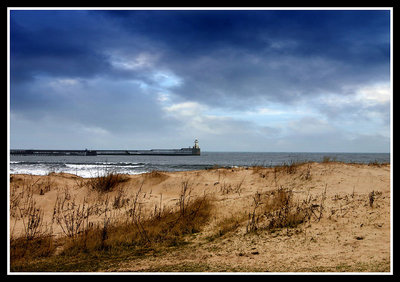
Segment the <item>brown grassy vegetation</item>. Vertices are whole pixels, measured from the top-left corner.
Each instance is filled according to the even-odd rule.
[[[10,241],[10,259],[12,271],[28,271],[36,266],[31,262],[35,259],[45,259],[45,268],[49,266],[56,267],[56,271],[63,269],[62,265],[58,265],[58,261],[68,258],[80,259],[90,261],[98,256],[133,252],[137,254],[143,254],[155,249],[165,246],[169,247],[184,244],[186,235],[199,232],[208,221],[212,207],[211,197],[204,195],[200,197],[191,196],[192,187],[190,181],[186,180],[181,182],[181,190],[178,203],[176,207],[163,208],[161,201],[151,214],[143,214],[140,200],[143,196],[140,185],[133,199],[125,198],[124,189],[119,188],[112,204],[108,196],[94,203],[90,203],[85,199],[80,203],[65,189],[57,195],[52,219],[52,223],[60,227],[65,236],[57,239],[41,230],[42,218],[41,210],[36,207],[31,193],[24,197],[13,194],[12,198],[13,216],[23,220],[25,228],[24,236],[12,237]],[[127,180],[121,176],[110,172],[110,174],[87,181],[91,188],[106,194],[119,184]],[[153,176],[157,179],[161,176],[157,173],[150,173],[146,178]],[[115,210],[123,211],[115,216]],[[97,217],[97,221],[91,221],[92,217]],[[59,250],[57,255],[55,255],[57,245]],[[24,200],[23,204],[19,203],[20,198]]]
[[[200,172],[169,173],[156,171],[133,177],[111,173],[87,180],[56,174],[39,178],[15,176],[10,177],[10,257],[11,271],[110,271],[235,271],[352,271],[360,269],[364,271],[388,271],[387,260],[356,261],[353,265],[348,259],[338,264],[314,264],[315,258],[327,252],[331,260],[329,248],[344,250],[351,256],[358,246],[369,242],[371,232],[381,232],[386,225],[384,219],[388,193],[383,191],[375,184],[372,189],[363,187],[368,181],[354,180],[350,188],[339,186],[334,190],[333,185],[339,185],[343,178],[326,183],[329,176],[335,174],[340,165],[328,162],[321,166],[310,163],[298,163],[292,162],[281,166],[228,169],[220,168],[205,171],[206,177]],[[46,219],[46,213],[41,205],[47,198],[54,199],[50,223]],[[386,167],[373,165],[357,166],[353,167],[356,176],[369,166],[372,170]],[[61,186],[56,177],[70,179],[73,187]],[[301,261],[307,252],[311,252],[306,263],[296,266],[290,259]],[[21,227],[19,233],[14,230],[17,224]],[[284,249],[291,244],[299,247]],[[336,257],[343,254],[337,250]],[[366,244],[364,252],[370,249]]]
[[[129,179],[124,175],[111,171],[109,172],[107,171],[101,175],[99,175],[96,177],[92,178],[88,181],[87,185],[93,189],[93,190],[101,192],[106,192],[110,191],[116,187],[120,184],[125,182]]]
[[[144,181],[146,181],[151,182],[154,186],[154,184],[158,184],[162,182],[168,178],[169,176],[165,173],[161,171],[155,170],[152,171],[147,173],[142,174],[143,179],[144,177]]]
[[[175,246],[184,243],[184,235],[199,232],[208,219],[210,210],[210,201],[205,197],[194,200],[185,206],[185,213],[180,210],[164,210],[157,214],[150,217],[144,218],[139,215],[129,221],[121,222],[114,222],[110,220],[87,229],[75,239],[69,241],[62,254],[75,256],[81,253],[91,253],[102,252],[117,253],[123,251],[131,250],[138,252],[162,246]]]

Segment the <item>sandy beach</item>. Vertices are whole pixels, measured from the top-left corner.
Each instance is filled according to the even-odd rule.
[[[103,226],[107,218],[109,226],[123,222],[134,207],[137,213],[140,208],[140,219],[136,219],[136,223],[159,216],[164,212],[178,210],[182,202],[182,189],[187,188],[185,196],[186,203],[207,197],[210,205],[208,218],[198,230],[182,236],[184,243],[154,248],[153,239],[148,239],[150,248],[139,255],[120,255],[116,260],[110,255],[88,271],[109,272],[315,272],[391,272],[391,215],[390,164],[348,164],[336,162],[317,163],[306,163],[275,167],[225,168],[180,172],[155,172],[138,175],[123,175],[123,180],[108,192],[101,192],[94,189],[91,181],[71,174],[53,173],[45,176],[23,175],[10,175],[10,233],[12,240],[26,238],[30,231],[33,237],[51,234],[53,240],[51,253],[46,256],[33,256],[23,259],[11,259],[11,271],[53,271],[47,262],[59,256],[67,256],[63,253],[68,237],[68,227],[61,221],[67,205],[78,213],[91,207],[91,216],[85,217],[82,224],[71,237],[76,236],[93,226]],[[28,228],[28,199],[42,217],[37,227]],[[277,218],[282,219],[284,213],[294,218],[290,224],[276,226]],[[277,195],[286,195],[286,206],[277,206]],[[146,236],[150,232],[145,226],[141,229]],[[15,257],[15,249],[11,248],[11,258]],[[94,213],[95,207],[103,212]],[[69,271],[75,271],[72,265]]]

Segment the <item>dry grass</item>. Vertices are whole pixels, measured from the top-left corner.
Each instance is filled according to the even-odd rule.
[[[52,222],[60,227],[66,238],[62,239],[66,242],[62,255],[76,255],[82,252],[86,253],[110,251],[115,251],[125,248],[139,248],[152,246],[156,244],[167,245],[175,245],[183,242],[184,235],[199,232],[208,219],[211,211],[211,199],[207,196],[195,197],[191,195],[193,188],[188,179],[181,183],[181,191],[176,208],[162,208],[162,196],[158,207],[156,206],[152,214],[144,214],[142,210],[142,183],[133,198],[128,198],[123,188],[119,187],[113,201],[107,197],[101,202],[89,204],[85,197],[80,203],[69,193],[69,189],[65,189],[58,193],[54,207]],[[52,238],[42,236],[41,230],[42,218],[41,210],[36,208],[31,192],[27,197],[22,197],[14,191],[13,196],[13,206],[19,208],[15,212],[21,219],[32,225],[26,225],[24,238],[14,238],[12,245],[13,258],[26,257],[25,253],[20,248],[31,250],[27,253],[36,253],[32,251],[41,244],[47,243],[51,244]],[[121,182],[115,180],[117,176],[108,173],[107,180],[100,180],[104,187],[111,187],[111,182],[116,183],[114,187]],[[96,222],[91,220],[91,216],[97,216],[103,219]],[[99,179],[90,180],[89,184],[93,190],[93,183],[98,183]],[[121,211],[117,216],[113,216],[115,210]],[[109,189],[98,189],[102,192],[111,190]]]
[[[352,212],[362,207],[366,215],[377,216],[386,194],[371,189],[361,194],[342,192],[330,193],[327,203],[326,184],[314,185],[319,176],[311,164],[292,163],[272,168],[256,167],[257,172],[264,180],[249,172],[233,179],[230,170],[218,169],[210,173],[215,178],[208,183],[218,180],[219,190],[211,187],[204,196],[198,192],[199,180],[184,176],[170,188],[170,181],[157,187],[158,194],[149,195],[149,190],[154,188],[153,184],[162,182],[169,177],[166,173],[155,171],[142,175],[128,182],[126,176],[110,173],[98,178],[80,182],[78,186],[79,193],[85,190],[90,194],[77,196],[66,187],[57,188],[55,184],[41,177],[41,182],[35,179],[14,177],[10,178],[10,214],[12,218],[10,247],[11,271],[97,271],[101,269],[110,269],[109,262],[119,269],[119,262],[129,261],[133,264],[142,260],[147,261],[154,257],[165,256],[166,262],[172,253],[204,251],[201,255],[211,260],[195,268],[200,272],[214,263],[213,257],[223,253],[222,249],[238,240],[240,247],[240,259],[247,259],[244,240],[254,240],[295,240],[299,235],[305,243],[313,244],[318,232],[311,229],[311,225],[322,225],[328,222],[334,225],[351,219]],[[50,229],[43,219],[42,211],[35,200],[43,199],[39,187],[56,199]],[[18,221],[22,227],[19,238],[13,235],[13,226]],[[182,256],[171,269],[178,271],[187,268],[178,264],[183,261]],[[51,236],[53,224],[60,229],[61,237]],[[368,239],[361,229],[355,240],[364,242]],[[169,269],[167,264],[153,265],[147,269]],[[235,205],[242,200],[243,210],[229,208]],[[259,184],[257,192],[251,189],[253,184]],[[369,225],[367,219],[363,219],[361,226]],[[378,222],[374,228],[382,228],[383,223]],[[228,212],[218,213],[223,208]],[[249,269],[243,264],[240,269]],[[174,191],[172,195],[165,187]],[[292,182],[284,182],[285,177]]]
[[[326,163],[335,162],[337,161],[337,158],[335,157],[327,156],[323,156],[322,163]]]
[[[373,207],[375,201],[378,196],[379,198],[382,194],[382,192],[378,191],[374,191],[374,190],[370,192],[368,196],[369,200],[369,203],[370,207]]]
[[[87,229],[74,240],[70,240],[63,251],[63,255],[75,256],[81,253],[88,253],[107,252],[112,254],[128,250],[132,250],[138,253],[143,252],[149,249],[154,249],[161,246],[175,246],[183,243],[185,235],[199,232],[204,225],[208,220],[211,209],[211,201],[206,197],[201,197],[193,200],[184,207],[175,210],[165,209],[161,212],[147,217],[143,215],[139,214],[129,221],[122,222],[104,221],[108,223],[101,223]]]
[[[147,173],[143,173],[142,176],[143,181],[144,181],[147,183],[151,183],[152,185],[156,185],[161,183],[170,177],[165,173],[162,171],[154,170],[152,171]]]
[[[248,215],[248,220],[246,228],[246,232],[255,232],[259,230],[263,230],[271,232],[282,229],[286,229],[286,234],[289,234],[289,229],[295,228],[301,224],[309,221],[312,219],[319,221],[323,215],[325,196],[326,190],[321,196],[320,204],[314,204],[315,200],[311,196],[307,196],[304,200],[294,199],[293,189],[281,187],[275,190],[262,193],[257,192],[252,196],[253,202],[252,206],[253,210]]]
[[[231,184],[224,181],[221,185],[220,187],[220,191],[222,195],[227,195],[233,193],[235,193],[239,195],[240,196],[244,188],[243,185],[245,178],[243,178],[239,183]]]
[[[16,237],[11,239],[11,271],[28,271],[37,267],[41,269],[57,269],[61,271],[66,269],[58,262],[70,259],[80,261],[84,269],[90,268],[89,262],[100,256],[121,256],[121,254],[129,254],[143,255],[150,251],[155,251],[160,248],[178,246],[185,244],[186,236],[195,233],[200,232],[208,221],[212,210],[212,198],[206,195],[196,197],[191,195],[192,187],[190,181],[182,181],[180,199],[175,207],[163,208],[161,199],[159,205],[155,208],[153,213],[147,214],[143,213],[141,201],[143,194],[141,185],[138,189],[136,194],[123,204],[127,199],[122,190],[117,196],[119,200],[110,201],[107,196],[102,202],[89,204],[85,198],[80,202],[70,195],[67,189],[57,195],[53,216],[53,223],[61,227],[64,236],[56,239],[41,232],[27,233],[29,236]],[[39,259],[41,266],[36,265]],[[91,219],[96,216],[97,220]]]
[[[10,239],[10,259],[11,269],[18,269],[30,264],[34,260],[40,258],[44,258],[52,256],[54,254],[56,247],[53,238],[50,236],[36,236],[34,239],[28,240],[22,237]]]
[[[21,190],[18,194],[19,189],[15,188],[11,189],[10,202],[10,216],[14,218],[15,222],[22,221],[23,227],[23,233],[22,237],[29,241],[34,239],[34,238],[43,236],[47,231],[45,228],[43,220],[43,212],[42,208],[38,206],[34,198],[34,188],[36,183],[32,184],[32,183],[27,184],[24,182]],[[11,235],[12,237],[15,225],[11,229]]]
[[[54,222],[61,227],[64,234],[69,237],[76,237],[80,233],[87,229],[89,225],[89,218],[92,213],[93,207],[87,202],[85,198],[83,199],[82,203],[78,203],[75,198],[70,196],[66,190],[64,194],[58,195],[54,206],[52,222]]]
[[[210,242],[211,242],[217,239],[233,232],[239,229],[243,224],[246,220],[246,215],[244,214],[236,214],[238,215],[233,215],[226,217],[224,217],[216,222],[213,227],[209,234],[209,235],[206,236],[206,240]]]
[[[121,174],[116,173],[112,171],[107,171],[102,175],[98,175],[97,177],[91,178],[86,184],[94,190],[100,192],[107,192],[111,191],[120,184],[125,182],[129,180],[128,179],[127,177]]]

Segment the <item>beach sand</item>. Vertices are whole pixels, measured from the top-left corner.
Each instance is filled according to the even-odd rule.
[[[184,271],[199,272],[360,272],[391,272],[391,214],[390,165],[347,164],[336,162],[325,163],[304,163],[292,167],[268,168],[263,167],[241,168],[217,168],[205,170],[180,172],[156,172],[139,175],[126,175],[127,179],[111,192],[101,193],[92,190],[87,184],[89,180],[74,175],[61,173],[52,173],[46,176],[18,175],[10,175],[11,211],[18,214],[16,200],[23,190],[32,189],[35,205],[43,211],[43,226],[55,236],[61,237],[65,235],[59,224],[51,223],[57,196],[68,195],[78,203],[85,201],[89,204],[106,198],[113,202],[118,195],[125,199],[134,199],[140,189],[140,201],[143,215],[150,214],[158,207],[164,209],[177,207],[183,183],[190,185],[192,199],[206,195],[212,197],[212,212],[208,222],[201,231],[187,236],[188,243],[181,247],[167,248],[160,252],[149,255],[123,260],[100,267],[95,271],[132,272],[180,272]],[[293,228],[284,228],[272,231],[264,228],[262,215],[256,231],[249,232],[249,214],[262,210],[262,206],[255,209],[255,195],[275,191],[280,188],[291,189],[294,202],[300,203],[309,199],[316,209],[309,220]],[[14,238],[24,234],[24,223],[13,215],[10,219],[10,234]],[[226,222],[236,218],[237,226],[223,232],[221,228]],[[122,217],[126,209],[110,209],[114,219]],[[17,205],[22,205],[22,199]]]

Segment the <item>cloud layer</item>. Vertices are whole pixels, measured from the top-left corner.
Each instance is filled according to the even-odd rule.
[[[390,148],[390,10],[281,10],[70,10],[10,10],[10,139],[12,148],[135,148],[176,147],[189,145],[198,137],[203,150],[246,151],[345,151],[388,152]]]

